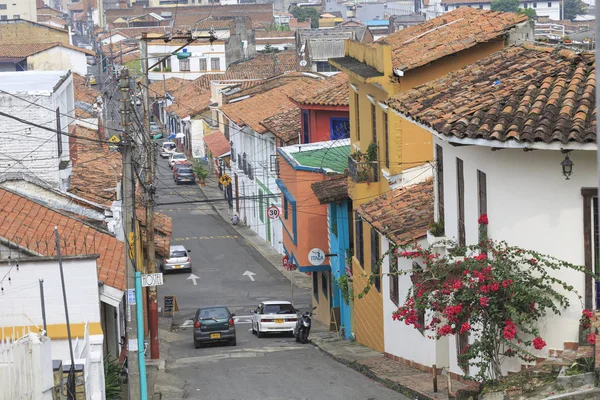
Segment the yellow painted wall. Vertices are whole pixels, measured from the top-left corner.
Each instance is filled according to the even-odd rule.
[[[357,342],[367,346],[377,351],[384,352],[384,346],[383,307],[383,299],[382,295],[373,285],[367,294],[360,299],[356,297],[367,285],[368,276],[371,274],[372,269],[370,256],[371,252],[370,245],[371,245],[370,238],[371,231],[368,224],[363,223],[364,245],[364,268],[362,268],[355,256],[353,259],[353,281],[355,298],[353,311],[354,329]]]
[[[0,340],[8,338],[14,339],[21,337],[29,332],[38,333],[44,328],[41,326],[30,325],[32,326],[18,326],[4,327],[0,328]],[[56,340],[64,340],[68,339],[67,328],[67,324],[52,324],[47,326],[47,336]],[[70,325],[71,333],[71,337],[74,338],[78,337],[83,338],[84,337],[85,325],[84,323],[75,323]],[[89,331],[90,335],[103,334],[100,322],[94,322],[89,324]]]

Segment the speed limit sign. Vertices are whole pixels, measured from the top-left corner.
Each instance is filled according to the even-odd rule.
[[[267,213],[268,217],[273,220],[278,218],[280,215],[280,211],[278,207],[273,205],[269,207],[268,206]]]

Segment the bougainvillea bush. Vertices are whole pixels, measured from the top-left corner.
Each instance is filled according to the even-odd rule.
[[[525,362],[535,361],[533,349],[542,350],[546,344],[537,327],[538,320],[548,314],[558,314],[570,305],[566,294],[573,291],[573,287],[556,278],[558,271],[569,269],[584,272],[584,268],[532,251],[512,246],[502,241],[495,241],[487,238],[487,215],[479,218],[480,228],[480,243],[457,250],[457,244],[449,242],[445,245],[455,248],[452,254],[466,254],[465,258],[448,255],[442,256],[434,252],[435,248],[424,248],[416,243],[390,249],[397,257],[415,260],[412,270],[398,272],[411,274],[413,286],[404,304],[393,314],[393,318],[422,331],[430,338],[435,339],[454,334],[469,334],[469,344],[458,357],[461,366],[475,366],[478,372],[473,378],[482,381],[496,380],[501,376],[501,364],[507,358],[518,358]],[[422,313],[428,313],[423,327],[420,322]]]

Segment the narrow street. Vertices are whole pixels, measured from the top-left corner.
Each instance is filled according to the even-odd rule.
[[[185,204],[192,201],[206,198],[196,185],[175,186],[166,160],[157,158],[157,173],[158,203],[180,202],[184,204],[160,206],[157,210],[170,216],[173,221],[173,235],[171,244],[181,244],[191,251],[194,275],[198,277],[195,284],[189,273],[169,274],[165,276],[165,284],[159,288],[159,301],[161,307],[165,295],[175,295],[180,311],[173,319],[173,327],[161,349],[161,358],[166,359],[166,370],[173,378],[169,384],[175,386],[181,384],[179,395],[186,398],[222,400],[307,399],[406,399],[406,397],[385,388],[353,370],[334,361],[310,344],[298,345],[291,336],[275,336],[259,339],[250,332],[250,310],[263,300],[274,299],[290,300],[290,285],[288,280],[270,264],[206,203]],[[192,340],[191,320],[197,307],[215,305],[226,305],[236,314],[237,346],[219,345],[195,349]],[[296,308],[307,309],[311,301],[309,290],[296,289],[294,294]],[[246,271],[253,273],[254,282]],[[163,392],[163,398],[178,398],[166,396]]]

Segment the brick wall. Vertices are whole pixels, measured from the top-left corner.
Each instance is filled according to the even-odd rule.
[[[69,44],[69,39],[68,32],[47,26],[30,22],[23,20],[14,20],[10,21],[0,21],[0,45],[5,44],[24,44],[58,42],[65,44]]]

